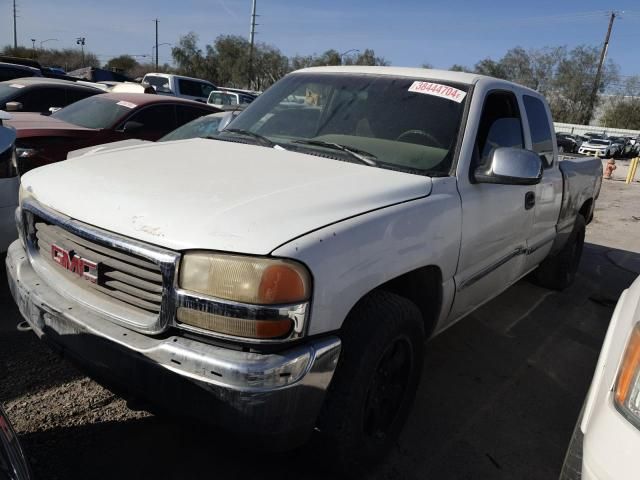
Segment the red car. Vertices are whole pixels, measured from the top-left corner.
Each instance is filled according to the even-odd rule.
[[[16,151],[19,172],[22,174],[31,169],[65,159],[69,151],[91,146],[133,138],[154,141],[180,126],[198,117],[222,110],[198,102],[167,96],[152,95],[141,93],[109,93],[89,97],[72,104],[48,116],[35,113],[12,113],[12,120],[5,122],[17,130]]]

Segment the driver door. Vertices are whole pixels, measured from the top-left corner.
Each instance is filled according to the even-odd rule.
[[[476,137],[473,158],[468,172],[459,173],[459,191],[462,203],[462,232],[460,256],[455,280],[456,292],[454,303],[448,322],[455,321],[476,308],[505,289],[522,275],[528,236],[533,224],[534,209],[525,201],[535,194],[535,186],[478,183],[474,179],[474,170],[489,161],[492,151],[499,147],[526,148],[519,100],[512,91],[490,91],[485,99]]]

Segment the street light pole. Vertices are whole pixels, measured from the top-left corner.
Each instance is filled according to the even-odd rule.
[[[16,4],[16,0],[13,0],[13,15],[14,45],[14,49],[17,49],[17,20],[16,22],[17,15]]]
[[[157,72],[159,63],[158,58],[158,19],[155,19],[155,48],[156,46],[155,53],[155,69]]]
[[[49,41],[58,41],[58,39],[52,38],[51,39],[47,39],[42,41],[40,41],[40,48],[42,51],[43,47],[43,44]]]
[[[157,71],[159,67],[158,54],[158,47],[161,46],[166,45],[171,46],[172,44],[167,42],[163,42],[155,45],[156,46],[152,46],[152,58],[155,56],[156,67],[156,71]],[[155,54],[154,53],[155,50]]]
[[[357,52],[357,53],[361,52],[357,49],[350,49],[340,54],[341,64],[343,63],[343,60],[342,60],[344,56],[352,52]]]
[[[85,62],[84,51],[84,47],[86,39],[85,37],[78,37],[76,43],[80,45],[81,45],[82,59],[82,65],[84,68]]]
[[[32,43],[32,50],[36,51],[35,50],[35,45],[36,39],[31,38],[33,39],[31,39]]]

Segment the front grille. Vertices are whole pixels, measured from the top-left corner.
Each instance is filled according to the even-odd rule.
[[[96,228],[69,218],[42,206],[34,200],[28,198],[21,207],[22,224],[31,263],[45,282],[64,296],[72,299],[120,324],[147,334],[161,333],[171,324],[175,315],[175,278],[180,254]],[[58,260],[54,260],[54,251]]]
[[[53,245],[74,253],[79,256],[99,263],[98,276],[96,284],[79,278],[86,286],[114,299],[145,312],[156,315],[160,313],[162,301],[163,283],[162,275],[159,265],[115,249],[103,246],[82,238],[67,231],[58,226],[47,224],[43,222],[36,222],[35,227],[38,249],[43,259],[55,266],[59,266],[53,259],[51,253]]]

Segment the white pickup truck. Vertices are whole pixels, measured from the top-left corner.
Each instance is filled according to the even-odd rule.
[[[573,281],[581,255],[586,225],[591,221],[603,174],[598,159],[559,161],[549,107],[538,93],[509,82],[467,73],[383,67],[322,67],[293,72],[265,92],[216,137],[151,144],[87,155],[31,171],[22,178],[20,206],[16,214],[20,238],[10,246],[6,262],[12,294],[31,328],[117,392],[220,425],[248,440],[268,441],[270,446],[293,446],[305,441],[315,428],[344,464],[363,465],[381,457],[404,423],[420,379],[425,342],[530,273],[540,284],[560,290]]]

